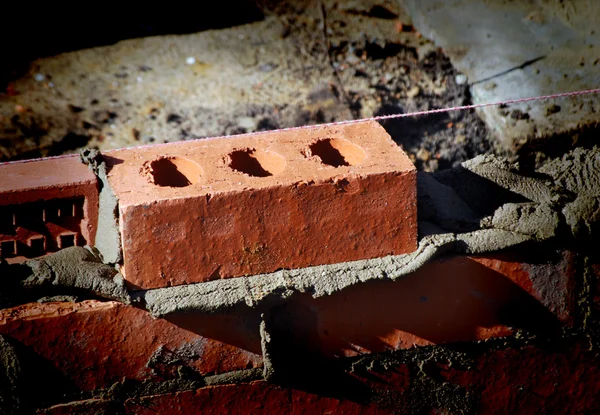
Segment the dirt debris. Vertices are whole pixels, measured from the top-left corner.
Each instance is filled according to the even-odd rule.
[[[457,84],[457,74],[444,54],[412,30],[410,19],[396,3],[372,0],[365,2],[322,1],[310,0],[283,4],[265,1],[257,3],[264,17],[244,25],[180,36],[158,36],[153,38],[125,40],[114,45],[76,51],[32,61],[29,69],[10,81],[12,93],[0,96],[0,161],[73,153],[86,146],[101,150],[322,123],[383,114],[402,113],[470,103],[467,84]],[[483,124],[472,111],[383,123],[391,135],[410,155],[419,168],[430,171],[453,166],[477,154],[493,151],[492,141]]]

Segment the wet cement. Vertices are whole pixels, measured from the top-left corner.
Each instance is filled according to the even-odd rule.
[[[14,347],[0,334],[0,412],[9,414],[16,413],[12,409],[20,407],[20,400],[19,396],[16,392],[20,384],[19,380],[22,371],[20,366],[20,362]]]
[[[118,200],[108,182],[107,173],[107,167],[104,159],[98,150],[90,149],[84,149],[79,153],[81,161],[89,167],[92,172],[96,175],[100,183],[98,218],[98,227],[94,245],[100,254],[103,261],[109,264],[116,264],[122,261],[121,240],[118,224]]]
[[[6,289],[5,284],[9,284],[14,295],[26,297],[29,290],[38,293],[45,293],[63,290],[69,292],[73,290],[93,295],[104,299],[120,301],[127,304],[130,302],[124,279],[113,266],[104,264],[97,255],[93,252],[93,248],[87,249],[83,247],[69,247],[58,252],[38,259],[29,260],[22,264],[13,264],[6,267],[9,278],[0,280],[1,292]]]

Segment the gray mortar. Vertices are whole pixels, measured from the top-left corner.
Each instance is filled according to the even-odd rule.
[[[261,314],[261,321],[259,327],[260,336],[261,342],[261,348],[263,360],[263,364],[262,377],[268,381],[273,379],[276,374],[274,365],[273,365],[270,351],[271,345],[271,336],[267,328],[267,322],[265,318],[265,314]]]
[[[575,199],[564,206],[562,213],[571,230],[574,237],[580,240],[586,240],[591,238],[593,234],[597,235],[600,230],[600,151],[597,146],[590,150],[581,148],[576,149],[559,159],[551,160],[539,169],[541,173],[546,174],[552,178],[558,186],[577,195]]]
[[[22,374],[20,363],[16,352],[12,346],[6,340],[4,336],[0,335],[0,412],[6,414],[19,413],[20,401],[17,393],[19,384],[19,379]]]
[[[221,374],[209,376],[204,377],[204,381],[207,386],[212,386],[229,384],[233,384],[244,383],[263,379],[263,372],[261,368],[252,368],[254,369],[249,369],[229,372]]]
[[[528,235],[519,234],[515,232],[497,229],[483,229],[477,231],[456,235],[455,252],[459,254],[480,254],[497,251],[513,247],[532,240],[532,238]]]
[[[520,204],[510,203],[506,203],[495,211],[493,217],[484,219],[482,225],[486,225],[492,228],[515,232],[519,234],[529,235],[538,240],[544,240],[552,238],[555,235],[560,223],[559,213],[555,211],[549,203],[526,203]]]
[[[590,239],[594,234],[598,235],[600,231],[600,197],[589,196],[585,195],[579,195],[575,201],[566,205],[562,211],[567,224],[570,228],[574,237],[580,240]]]
[[[539,172],[549,175],[554,180],[556,184],[565,189],[578,195],[591,196],[600,196],[600,151],[598,147],[594,147],[593,149],[577,148],[561,157],[550,161],[540,168]]]
[[[116,264],[122,261],[121,241],[118,222],[118,199],[111,188],[107,178],[107,166],[98,150],[86,149],[80,152],[80,158],[83,163],[87,165],[102,183],[99,195],[98,224],[94,247],[99,250],[104,262],[110,264]]]
[[[433,177],[438,181],[452,188],[461,199],[475,212],[486,215],[490,214],[502,204],[510,202],[516,203],[527,202],[546,202],[555,196],[551,186],[539,179],[524,176],[517,171],[512,164],[503,159],[488,155],[481,155],[462,163],[459,167],[434,173]]]
[[[124,279],[113,267],[103,264],[100,259],[89,250],[82,247],[69,247],[51,255],[38,259],[28,261],[24,264],[12,265],[12,267],[19,267],[19,271],[28,275],[21,283],[22,287],[26,289],[47,287],[51,286],[80,289],[90,292],[100,297],[112,300],[116,300],[126,303],[130,302],[129,295],[125,287]]]

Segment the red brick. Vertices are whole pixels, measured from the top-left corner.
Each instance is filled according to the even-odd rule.
[[[138,400],[126,400],[126,413],[140,415],[162,413],[177,414],[206,413],[227,415],[228,414],[379,414],[390,413],[378,409],[373,406],[367,406],[347,400],[341,400],[317,395],[294,389],[284,389],[267,383],[263,381],[258,381],[247,384],[227,385],[203,388],[199,390],[144,397]]]
[[[194,141],[109,152],[105,155],[110,168],[108,178],[111,186],[118,197],[124,259],[123,275],[134,286],[146,289],[269,272],[282,268],[294,268],[412,252],[416,249],[416,171],[406,155],[377,123],[368,123]]]
[[[355,286],[327,297],[315,299],[307,295],[292,301],[273,315],[274,330],[289,333],[300,347],[330,357],[350,356],[429,345],[481,340],[512,335],[512,327],[536,330],[556,328],[559,319],[567,323],[571,320],[573,268],[571,254],[566,254],[554,264],[540,265],[510,262],[510,253],[488,257],[452,257],[439,259],[424,266],[416,272],[396,281],[375,281]],[[544,289],[556,290],[548,293],[539,292]]]
[[[97,179],[75,155],[57,158],[52,158],[0,164],[0,258],[4,258],[11,262],[21,262],[31,257],[36,257],[56,251],[72,244],[82,246],[86,244],[93,244],[97,227],[98,199]]]
[[[556,254],[556,259],[537,262],[527,259],[527,253],[516,254],[515,252],[503,253],[472,257],[475,260],[489,268],[500,273],[510,279],[537,300],[558,318],[565,323],[572,324],[574,311],[575,301],[574,293],[576,280],[575,276],[576,270],[575,255],[567,250]]]
[[[163,319],[155,319],[145,311],[115,302],[100,302],[91,300],[78,303],[34,303],[0,311],[0,334],[7,335],[22,343],[31,350],[49,361],[78,387],[87,390],[106,387],[125,378],[140,380],[163,380],[175,377],[178,366],[185,365],[202,374],[214,374],[262,366],[261,356],[189,331]],[[219,320],[213,320],[214,324],[219,324]],[[149,364],[154,356],[154,364]]]
[[[460,370],[449,368],[440,375],[447,381],[464,386],[480,402],[474,412],[481,414],[533,413],[588,414],[600,413],[600,402],[597,397],[600,393],[600,366],[596,351],[590,351],[586,341],[582,344],[573,344],[567,347],[548,350],[532,347],[488,352],[476,360],[471,370]]]

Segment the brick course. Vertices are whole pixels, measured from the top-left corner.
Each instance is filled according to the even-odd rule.
[[[93,244],[97,227],[98,201],[97,179],[79,159],[76,155],[57,158],[52,158],[0,164],[0,257],[10,262],[21,262],[29,258],[41,256],[72,245],[82,246],[86,244]]]
[[[0,310],[0,333],[19,342],[48,361],[79,388],[89,390],[106,387],[125,378],[142,381],[147,380],[164,380],[176,377],[179,367],[186,367],[201,374],[214,374],[262,366],[261,356],[218,341],[193,333],[165,320],[153,318],[145,311],[115,302],[101,302],[89,300],[79,303],[32,303],[9,309]]]

